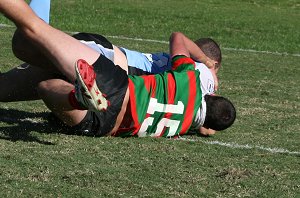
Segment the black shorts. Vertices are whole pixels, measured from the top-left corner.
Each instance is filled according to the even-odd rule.
[[[104,136],[112,130],[115,125],[117,117],[122,107],[123,102],[128,86],[128,76],[125,70],[118,66],[113,64],[114,63],[105,57],[106,56],[101,55],[98,59],[93,65],[96,73],[96,79],[97,85],[101,92],[106,95],[106,99],[108,100],[110,105],[108,106],[106,111],[98,112],[88,111],[85,117],[78,125],[71,127],[64,127],[64,130],[67,130],[68,134],[76,134],[92,136]]]
[[[107,40],[104,36],[97,34],[90,33],[86,33],[82,32],[83,33],[78,33],[73,35],[73,37],[77,39],[77,40],[84,41],[92,41],[104,47],[105,48],[109,49],[113,49],[113,46],[111,42]]]
[[[123,70],[120,66],[116,65],[111,61],[104,56],[102,54],[98,59],[93,65],[96,73],[96,79],[97,85],[101,92],[106,95],[106,99],[109,101],[109,105],[106,111],[96,112],[88,111],[87,115],[79,125],[83,126],[84,130],[95,136],[101,136],[105,135],[111,131],[115,125],[117,117],[122,107],[123,102],[128,86],[128,76],[125,70]]]
[[[109,101],[110,105],[105,112],[98,112],[88,111],[85,117],[78,125],[71,127],[66,125],[52,114],[49,117],[49,122],[55,127],[59,127],[68,134],[84,135],[93,136],[103,136],[110,132],[113,128],[115,124],[118,115],[121,109],[128,85],[128,76],[125,70],[120,67],[116,65],[104,55],[101,55],[98,59],[93,65],[97,76],[96,80],[99,90],[107,96],[106,99]],[[108,50],[113,50],[113,46],[106,38],[102,36],[97,34],[87,33],[79,33],[72,36],[78,40],[85,41],[92,41],[100,45],[104,48]],[[68,81],[63,75],[58,78]]]

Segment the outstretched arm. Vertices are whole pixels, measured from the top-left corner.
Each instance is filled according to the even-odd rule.
[[[218,62],[214,61],[205,55],[201,49],[191,40],[188,38],[182,33],[178,32],[175,32],[171,34],[170,41],[170,52],[172,57],[176,56],[177,55],[184,55],[188,57],[190,57],[196,61],[202,62],[203,63],[209,68],[214,68],[216,63]]]

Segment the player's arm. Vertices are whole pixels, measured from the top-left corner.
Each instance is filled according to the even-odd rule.
[[[212,74],[214,81],[214,90],[217,91],[218,90],[219,82],[217,75],[217,73],[218,69],[212,68],[210,68],[210,70]]]
[[[212,68],[214,68],[217,62],[212,60],[204,54],[202,50],[191,40],[188,38],[183,34],[179,32],[175,32],[171,34],[170,41],[170,49],[171,57],[173,57],[177,55],[184,55],[188,57],[190,57],[196,61],[198,61],[204,63],[207,67]]]

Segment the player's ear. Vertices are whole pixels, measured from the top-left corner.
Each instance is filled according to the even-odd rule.
[[[215,69],[216,74],[219,70],[221,66],[221,63],[217,62],[216,61],[215,68]]]

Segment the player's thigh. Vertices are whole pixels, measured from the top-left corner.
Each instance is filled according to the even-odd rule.
[[[47,24],[36,18],[31,18],[31,22],[28,27],[24,26],[23,28],[21,25],[22,30],[31,30],[29,31],[22,31],[26,39],[35,44],[41,52],[52,64],[51,66],[56,68],[72,82],[74,82],[76,78],[75,69],[75,64],[78,59],[82,59],[86,60],[89,64],[93,64],[97,60],[100,55],[99,52],[95,51],[69,35],[59,30],[52,27]],[[36,24],[32,27],[30,24]],[[43,65],[37,64],[39,66]]]
[[[69,95],[70,93],[74,88],[73,84],[61,79],[50,79],[39,83],[38,90],[38,92],[41,98],[49,109],[60,119],[66,124],[70,126],[73,126],[79,124],[84,118],[86,114],[86,111],[79,110],[75,109],[70,105],[69,100]]]
[[[41,23],[39,27],[34,34],[30,36],[36,38],[36,41],[43,50],[44,53],[59,70],[72,82],[74,82],[76,78],[75,70],[74,67],[77,60],[82,59],[86,60],[89,64],[93,64],[99,57],[100,53],[90,48],[84,44],[67,34],[48,25],[43,23]]]

